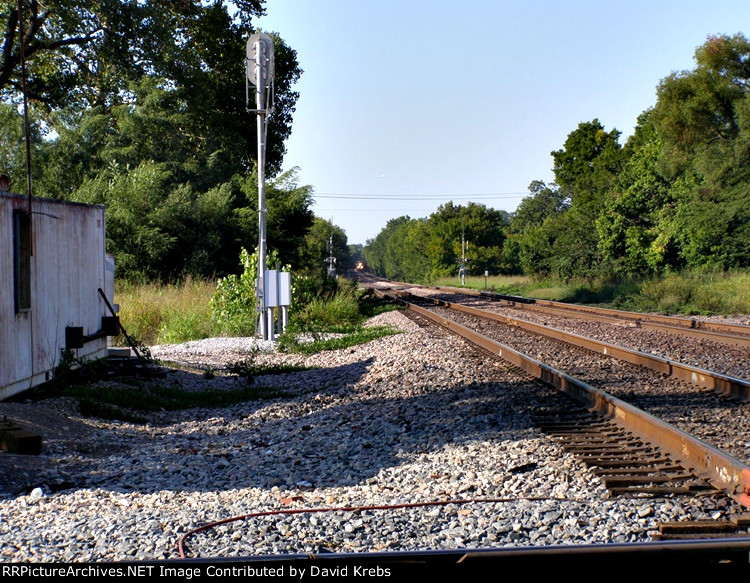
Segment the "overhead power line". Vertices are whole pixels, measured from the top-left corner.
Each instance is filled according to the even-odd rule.
[[[493,199],[505,199],[522,198],[531,195],[527,192],[522,193],[494,193],[474,194],[412,195],[387,195],[365,194],[348,194],[316,193],[312,194],[315,198],[328,199],[386,200],[399,200],[422,201],[451,199],[470,200]]]
[[[320,213],[341,212],[361,213],[364,212],[379,212],[391,214],[401,214],[413,212],[414,213],[422,213],[426,212],[424,208],[402,209],[404,208],[354,208],[332,207],[327,207],[324,209],[320,209]]]

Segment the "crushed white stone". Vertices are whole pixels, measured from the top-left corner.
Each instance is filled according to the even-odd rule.
[[[242,520],[199,534],[188,541],[190,556],[208,557],[329,551],[352,552],[644,541],[659,521],[707,518],[726,509],[709,501],[661,498],[610,499],[600,481],[574,457],[534,427],[529,415],[537,397],[561,398],[512,367],[469,350],[460,340],[432,328],[421,328],[399,312],[390,312],[374,318],[370,324],[395,326],[403,332],[351,348],[308,356],[277,354],[251,339],[215,339],[153,349],[158,358],[192,361],[212,366],[255,353],[256,362],[282,362],[319,367],[308,371],[259,377],[253,383],[283,390],[284,395],[221,408],[159,413],[143,425],[82,418],[62,398],[24,406],[62,410],[64,423],[80,428],[83,440],[61,430],[47,439],[40,460],[46,463],[27,475],[28,480],[22,492],[6,492],[0,500],[0,561],[56,561],[153,560],[177,558],[177,541],[182,534],[207,522],[273,509],[387,505],[445,500],[498,498],[503,500],[397,510],[336,511]],[[150,381],[199,390],[234,386],[247,380],[223,375],[212,378],[180,370]]]

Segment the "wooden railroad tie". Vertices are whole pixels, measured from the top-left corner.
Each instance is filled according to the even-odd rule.
[[[750,526],[750,513],[742,513],[734,516],[727,520],[700,520],[680,522],[666,522],[658,524],[659,533],[655,536],[655,540],[690,540],[695,539],[747,537]]]
[[[602,481],[604,486],[612,495],[636,495],[645,494],[654,496],[675,495],[718,494],[717,490],[710,484],[662,453],[658,448],[646,442],[601,416],[592,413],[566,412],[554,413],[546,412],[535,416],[535,423],[542,431],[561,440],[563,449],[578,456]]]

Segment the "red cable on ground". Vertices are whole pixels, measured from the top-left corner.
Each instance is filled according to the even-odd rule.
[[[206,524],[188,532],[179,539],[178,548],[181,559],[185,559],[184,543],[187,538],[195,534],[229,523],[258,517],[278,515],[289,515],[310,513],[337,512],[351,512],[373,510],[390,510],[431,506],[442,506],[452,504],[485,503],[503,503],[519,501],[546,501],[550,500],[559,501],[580,501],[567,498],[541,497],[529,497],[525,498],[503,498],[467,499],[408,503],[390,505],[380,505],[322,508],[284,509],[266,511],[237,516]]]

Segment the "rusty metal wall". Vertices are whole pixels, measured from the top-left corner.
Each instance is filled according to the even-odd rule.
[[[48,380],[61,359],[61,350],[65,348],[65,326],[83,326],[85,336],[101,330],[101,316],[108,315],[106,306],[96,290],[101,287],[110,295],[111,281],[106,280],[104,207],[33,198],[32,203],[33,255],[31,259],[31,310],[20,313],[15,313],[13,259],[13,209],[28,209],[28,198],[0,192],[0,400]],[[74,353],[78,358],[97,358],[107,356],[107,339],[101,338],[87,343]]]

